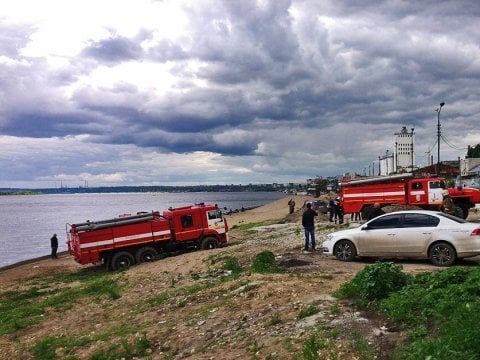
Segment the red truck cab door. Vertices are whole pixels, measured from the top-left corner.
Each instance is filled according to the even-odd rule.
[[[183,241],[195,240],[201,237],[203,233],[204,226],[202,222],[201,212],[197,211],[191,211],[176,215],[174,220],[175,224],[175,239],[180,242]]]

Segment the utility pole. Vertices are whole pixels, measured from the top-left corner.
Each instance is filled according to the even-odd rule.
[[[435,109],[437,113],[437,164],[435,170],[437,176],[439,175],[440,165],[440,144],[441,132],[440,117],[440,113],[442,108],[445,104],[445,102],[441,102],[439,108]]]

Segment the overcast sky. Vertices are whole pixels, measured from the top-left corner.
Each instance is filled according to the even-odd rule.
[[[480,3],[476,0],[369,1],[311,0],[172,1],[125,0],[20,0],[0,2],[0,187],[39,187],[76,186],[159,185],[280,183],[303,181],[316,176],[329,176],[355,171],[361,173],[378,164],[378,157],[394,149],[394,135],[404,126],[415,129],[416,139],[416,166],[427,166],[429,150],[437,161],[437,111],[440,102],[446,102],[440,113],[442,136],[441,161],[466,157],[466,146],[480,144]]]

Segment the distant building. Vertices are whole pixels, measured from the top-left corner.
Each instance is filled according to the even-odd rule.
[[[413,127],[409,133],[404,125],[399,133],[394,134],[395,147],[394,156],[394,165],[391,172],[399,173],[406,172],[410,172],[414,169],[415,159],[414,153],[415,137],[414,131]]]
[[[378,175],[381,176],[388,176],[388,175],[396,172],[395,165],[395,157],[393,153],[389,153],[388,149],[386,153],[384,156],[379,156],[379,171]]]
[[[460,160],[460,168],[461,176],[463,177],[467,177],[473,175],[478,175],[478,168],[480,164],[480,158],[468,158]]]
[[[418,176],[426,177],[431,176],[436,174],[436,171],[438,171],[438,176],[446,178],[451,178],[449,179],[456,178],[460,173],[459,168],[448,164],[441,163],[437,165],[432,165],[414,170],[413,173]]]

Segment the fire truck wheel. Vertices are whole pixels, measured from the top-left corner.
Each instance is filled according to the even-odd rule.
[[[204,250],[214,249],[219,247],[219,243],[217,239],[213,237],[207,237],[203,239],[201,243],[201,249]]]
[[[356,249],[354,245],[351,241],[347,240],[341,240],[336,243],[334,250],[334,253],[337,259],[343,261],[353,261],[356,255]]]
[[[137,250],[135,257],[137,263],[150,262],[156,259],[158,253],[156,249],[152,247],[146,246],[148,247],[143,247]]]
[[[450,266],[455,262],[456,258],[456,253],[454,248],[450,244],[443,242],[437,243],[432,246],[429,251],[429,259],[435,266],[439,266],[443,267]]]
[[[112,256],[111,262],[111,266],[112,270],[116,271],[119,270],[127,269],[131,266],[134,265],[135,261],[133,255],[130,253],[125,251],[121,251],[116,253]]]

